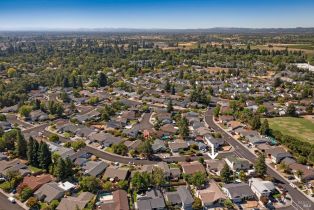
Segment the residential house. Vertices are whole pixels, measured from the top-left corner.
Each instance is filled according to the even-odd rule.
[[[192,161],[194,162],[182,162],[181,165],[184,175],[185,174],[193,175],[194,173],[199,172],[206,173],[206,171],[204,167],[201,163],[197,161]]]
[[[290,158],[293,156],[282,147],[276,146],[278,147],[275,147],[265,150],[266,155],[270,158],[272,162],[278,164],[276,163],[280,163],[281,160],[288,157]]]
[[[208,159],[210,160],[205,160],[206,167],[208,171],[208,172],[216,174],[220,176],[220,172],[223,168],[226,163],[224,160],[220,160],[212,159],[214,160]]]
[[[84,164],[83,163],[82,169],[83,169],[85,174],[96,177],[102,174],[108,166],[109,165],[102,161],[89,161]]]
[[[119,144],[123,139],[119,137],[116,137],[109,133],[99,132],[100,133],[94,132],[87,136],[87,138],[92,142],[96,142],[104,146],[108,147],[112,145],[113,144]]]
[[[24,177],[22,182],[19,186],[20,189],[22,186],[26,186],[32,190],[33,192],[37,190],[43,185],[47,183],[52,181],[53,179],[53,177],[49,174],[42,174],[44,175],[34,176],[26,176]]]
[[[109,166],[106,170],[103,176],[106,179],[110,178],[111,179],[115,181],[124,180],[126,180],[129,174],[129,169],[127,168],[121,168],[114,166]]]
[[[137,200],[135,203],[135,209],[140,210],[162,210],[166,209],[166,206],[164,201],[163,196],[160,190],[154,189],[150,189],[152,190],[147,191],[145,195],[137,195]]]
[[[157,139],[153,142],[152,147],[152,149],[154,153],[162,152],[166,150],[167,148],[165,145],[164,141],[160,140],[161,139]]]
[[[166,178],[170,177],[171,174],[170,169],[167,163],[162,161],[163,162],[159,162],[154,166],[157,167],[163,170],[164,174],[164,175]]]
[[[185,210],[190,210],[192,209],[192,205],[194,201],[193,196],[192,196],[190,191],[188,190],[186,186],[181,186],[177,188],[176,191],[169,192],[165,192],[165,198],[166,200],[170,205],[180,207],[180,209]]]
[[[210,209],[221,205],[218,205],[223,202],[226,198],[226,196],[222,191],[218,185],[215,181],[211,181],[209,184],[208,188],[201,190],[197,190],[196,192],[196,196],[202,201],[202,205],[204,208],[205,209]]]
[[[239,171],[241,170],[246,171],[250,169],[252,165],[249,161],[243,158],[240,158],[234,155],[231,155],[227,157],[226,156],[225,161],[228,165],[233,171]]]
[[[127,192],[123,190],[117,190],[113,192],[112,193],[111,195],[107,195],[100,197],[100,201],[101,203],[98,207],[97,209],[100,210],[129,210],[129,206],[128,201]]]
[[[62,198],[59,204],[56,209],[57,210],[71,210],[84,209],[86,206],[92,199],[95,195],[89,192],[82,192],[78,195],[80,196],[74,197],[70,196],[68,197]]]
[[[20,160],[16,159],[9,161],[4,160],[0,161],[0,176],[1,176],[5,177],[6,176],[8,172],[13,171],[17,171],[23,176],[25,176],[31,174],[31,172],[28,168],[27,165],[23,164]]]
[[[40,110],[33,110],[35,111],[31,111],[29,115],[29,119],[33,122],[38,121],[43,121],[48,120],[48,116],[47,114]]]
[[[270,181],[265,181],[259,178],[253,178],[249,179],[249,185],[254,193],[256,194],[257,198],[260,198],[262,196],[269,197],[271,193],[275,191],[275,187],[273,183]]]
[[[37,199],[42,201],[49,202],[49,203],[53,200],[57,200],[61,199],[64,195],[65,191],[60,187],[58,183],[54,182],[50,182],[43,185],[36,191],[35,191],[34,195]]]
[[[181,150],[187,149],[190,146],[184,141],[176,140],[178,141],[170,142],[168,143],[169,149],[170,149],[172,153],[177,153]]]
[[[204,140],[207,144],[209,146],[212,148],[217,149],[223,145],[224,144],[224,140],[221,138],[215,138],[211,136],[213,135],[207,134],[204,136]]]
[[[314,169],[309,166],[307,166],[297,163],[292,163],[294,164],[290,164],[289,167],[292,171],[294,174],[295,178],[299,181],[303,181],[307,182],[313,180],[314,180]]]
[[[222,189],[232,201],[236,203],[240,203],[244,200],[247,200],[255,198],[255,194],[254,193],[251,189],[249,185],[245,183],[239,183],[235,184],[234,183],[230,184],[225,184]]]
[[[132,150],[131,149],[135,150],[141,145],[142,141],[140,140],[137,140],[133,141],[126,141],[123,143],[126,147],[127,145],[128,150]]]

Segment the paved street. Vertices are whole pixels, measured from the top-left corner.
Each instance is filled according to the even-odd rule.
[[[22,207],[17,204],[13,204],[9,201],[7,197],[1,193],[0,194],[0,210],[25,210]]]
[[[279,175],[276,171],[269,167],[267,167],[267,174],[282,182],[285,188],[287,189],[293,200],[293,205],[295,209],[310,210],[314,209],[314,205],[312,201],[310,200],[298,190],[291,187],[287,181]],[[236,154],[240,157],[246,158],[247,159],[252,162],[256,161],[256,156],[252,154],[249,150],[236,140],[230,136],[222,129],[214,123],[213,119],[212,110],[210,109],[206,112],[205,116],[205,120],[208,125],[212,128],[221,133],[223,138],[231,145],[235,148],[235,154]]]

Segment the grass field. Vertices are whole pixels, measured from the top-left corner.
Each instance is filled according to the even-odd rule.
[[[280,131],[282,134],[292,136],[297,138],[303,141],[306,141],[311,143],[314,144],[314,123],[307,119],[302,118],[286,117],[279,117],[275,118],[269,118],[268,121],[271,129]]]

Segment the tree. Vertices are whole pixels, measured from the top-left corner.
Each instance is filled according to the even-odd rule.
[[[38,158],[39,166],[47,171],[48,171],[49,167],[52,163],[52,156],[48,146],[45,142],[41,142],[39,147],[38,154]]]
[[[33,147],[32,162],[33,164],[32,165],[36,167],[39,167],[38,153],[39,151],[39,144],[35,139],[33,142]]]
[[[168,100],[167,108],[167,112],[170,113],[173,111],[173,106],[171,98],[170,100]]]
[[[145,157],[149,157],[152,153],[153,152],[151,144],[149,141],[145,141],[143,142],[142,142],[138,148],[138,151],[144,155]]]
[[[175,85],[172,85],[171,88],[171,94],[174,95],[175,95],[176,92]]]
[[[107,76],[102,72],[101,72],[98,77],[98,84],[100,87],[104,87],[107,86]]]
[[[4,133],[2,137],[2,139],[1,146],[6,149],[10,150],[14,150],[15,146],[15,142],[17,137],[17,134],[18,130],[17,129],[13,129],[9,131]]]
[[[77,86],[81,88],[83,88],[83,82],[81,76],[79,76],[78,79]]]
[[[66,172],[65,177],[69,177],[73,176],[73,164],[70,158],[68,157],[66,157],[65,162],[65,167],[66,165],[65,170],[66,168],[65,172],[65,174]]]
[[[34,140],[32,136],[31,135],[27,144],[27,159],[29,164],[32,165],[33,165],[33,151],[34,153],[33,148]]]
[[[112,188],[112,182],[111,181],[107,181],[102,185],[104,186],[102,186],[105,191],[110,191]]]
[[[252,129],[256,130],[260,128],[261,124],[260,118],[259,115],[254,115],[250,122],[250,124],[252,128]]]
[[[158,187],[159,187],[163,184],[165,183],[164,171],[161,168],[157,167],[153,170],[152,176],[152,180],[154,184]]]
[[[70,87],[69,81],[67,77],[64,77],[63,82],[63,87],[65,88]]]
[[[257,159],[256,163],[255,164],[255,171],[257,175],[258,176],[262,177],[266,174],[267,170],[267,166],[265,161],[265,157],[264,154],[260,154]]]
[[[6,121],[6,116],[5,115],[0,113],[0,121]]]
[[[97,192],[100,186],[100,182],[99,181],[96,177],[92,176],[83,176],[81,180],[79,182],[80,187],[83,191],[92,192]]]
[[[26,203],[27,206],[31,208],[29,209],[36,209],[38,207],[39,203],[37,199],[38,198],[32,197],[30,197]]]
[[[24,138],[21,132],[22,131],[17,131],[17,135],[16,140],[17,138],[15,149],[15,154],[19,157],[23,159],[27,158],[27,143]]]
[[[117,154],[125,156],[127,154],[128,150],[127,146],[122,143],[118,143],[120,144],[113,144],[112,149],[113,147],[113,152]]]
[[[239,173],[239,179],[244,182],[247,181],[247,177],[244,171],[242,169]]]
[[[278,77],[277,76],[274,80],[273,86],[276,88],[280,86],[282,83],[281,79]]]
[[[266,118],[262,123],[260,129],[260,133],[263,135],[269,135],[270,134],[270,130],[269,126],[268,121]]]
[[[189,130],[188,125],[189,127],[188,120],[187,121],[186,117],[182,117],[180,121],[178,127],[179,125],[179,132],[182,138],[185,139],[189,136]]]
[[[307,114],[311,115],[313,112],[313,105],[309,104],[306,108],[306,110]]]
[[[298,170],[296,172],[296,176],[299,178],[301,178],[304,173],[302,172],[304,171]]]
[[[58,180],[62,180],[66,178],[67,173],[66,164],[63,158],[59,158],[55,166],[54,171],[54,176],[57,177]]]
[[[224,208],[225,207],[228,209],[234,209],[232,201],[228,198],[224,201],[223,206],[224,204]]]
[[[30,187],[26,187],[21,191],[20,196],[22,202],[26,201],[28,198],[32,196],[32,189],[28,188]]]
[[[141,190],[147,190],[151,183],[151,175],[146,172],[141,173],[139,172],[135,172],[135,173],[131,180],[131,185],[133,189],[137,192]]]
[[[167,80],[166,78],[166,84],[165,82],[164,90],[169,93],[171,90],[171,85],[168,78]]]
[[[193,174],[190,181],[195,187],[199,189],[200,188],[205,185],[205,184],[207,180],[206,174],[201,172],[197,172]]]
[[[217,117],[219,116],[220,112],[220,106],[219,105],[217,106],[213,109],[213,113],[214,117],[218,118]]]
[[[294,104],[289,104],[287,108],[286,113],[288,116],[292,116],[292,117],[296,116],[296,109]]]
[[[232,174],[233,174],[228,165],[227,166],[226,162],[223,168],[220,173],[220,175],[222,178],[223,182],[228,183],[230,183],[232,180]]]
[[[54,142],[59,142],[59,136],[56,134],[51,134],[49,137],[49,141]]]
[[[118,188],[121,189],[127,190],[128,186],[128,181],[124,180],[120,180],[117,184]]]
[[[203,209],[202,204],[202,202],[200,198],[197,197],[196,196],[192,205],[192,209],[195,210],[202,210]]]
[[[31,112],[33,107],[29,105],[24,105],[20,107],[19,110],[19,114],[24,117],[29,117],[30,112]]]

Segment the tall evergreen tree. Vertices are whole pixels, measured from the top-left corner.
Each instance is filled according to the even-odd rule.
[[[27,143],[24,138],[20,130],[19,132],[18,130],[17,135],[17,140],[15,150],[16,155],[21,158],[27,158]]]
[[[222,170],[221,171],[220,175],[221,175],[223,182],[228,183],[230,183],[232,180],[232,172],[227,164],[225,162],[225,164]]]
[[[176,91],[175,89],[175,85],[172,85],[171,88],[171,94],[174,95],[175,95]]]
[[[55,177],[57,177],[58,180],[62,180],[66,178],[67,173],[66,168],[66,164],[64,160],[62,159],[64,158],[59,158],[54,168],[54,173],[53,173]]]
[[[179,132],[182,138],[185,139],[189,136],[189,130],[188,125],[189,127],[188,120],[187,121],[186,117],[182,117],[179,123]]]
[[[266,174],[267,170],[267,166],[265,160],[265,156],[262,154],[260,154],[255,164],[255,171],[258,176],[262,177]]]
[[[32,160],[33,166],[38,167],[39,167],[38,154],[39,147],[39,143],[35,140],[33,142],[33,147]]]
[[[67,77],[64,77],[63,82],[63,87],[69,87],[70,86],[69,81]]]
[[[168,102],[167,107],[167,112],[170,113],[173,111],[173,106],[171,98]]]
[[[71,84],[73,88],[77,88],[77,83],[76,78],[77,77],[73,76],[71,78]]]
[[[34,140],[32,136],[30,136],[27,146],[27,159],[29,164],[32,165],[33,165],[33,151],[34,153],[33,148],[34,144]]]
[[[102,72],[101,72],[98,77],[98,84],[100,87],[104,87],[107,86],[107,76]]]
[[[262,123],[260,129],[260,133],[263,135],[269,135],[270,134],[270,130],[268,121],[266,118]]]
[[[168,78],[167,80],[166,78],[166,82],[165,85],[164,90],[169,93],[171,90],[171,85]]]
[[[83,88],[83,83],[82,78],[80,75],[78,78],[77,86],[81,88]]]
[[[66,170],[66,177],[70,177],[73,176],[73,169],[72,171],[73,165],[72,161],[68,156],[65,160]]]
[[[51,166],[52,160],[51,153],[48,146],[45,142],[41,142],[40,145],[38,153],[38,159],[40,168],[45,169],[47,171],[48,171],[50,164]]]

